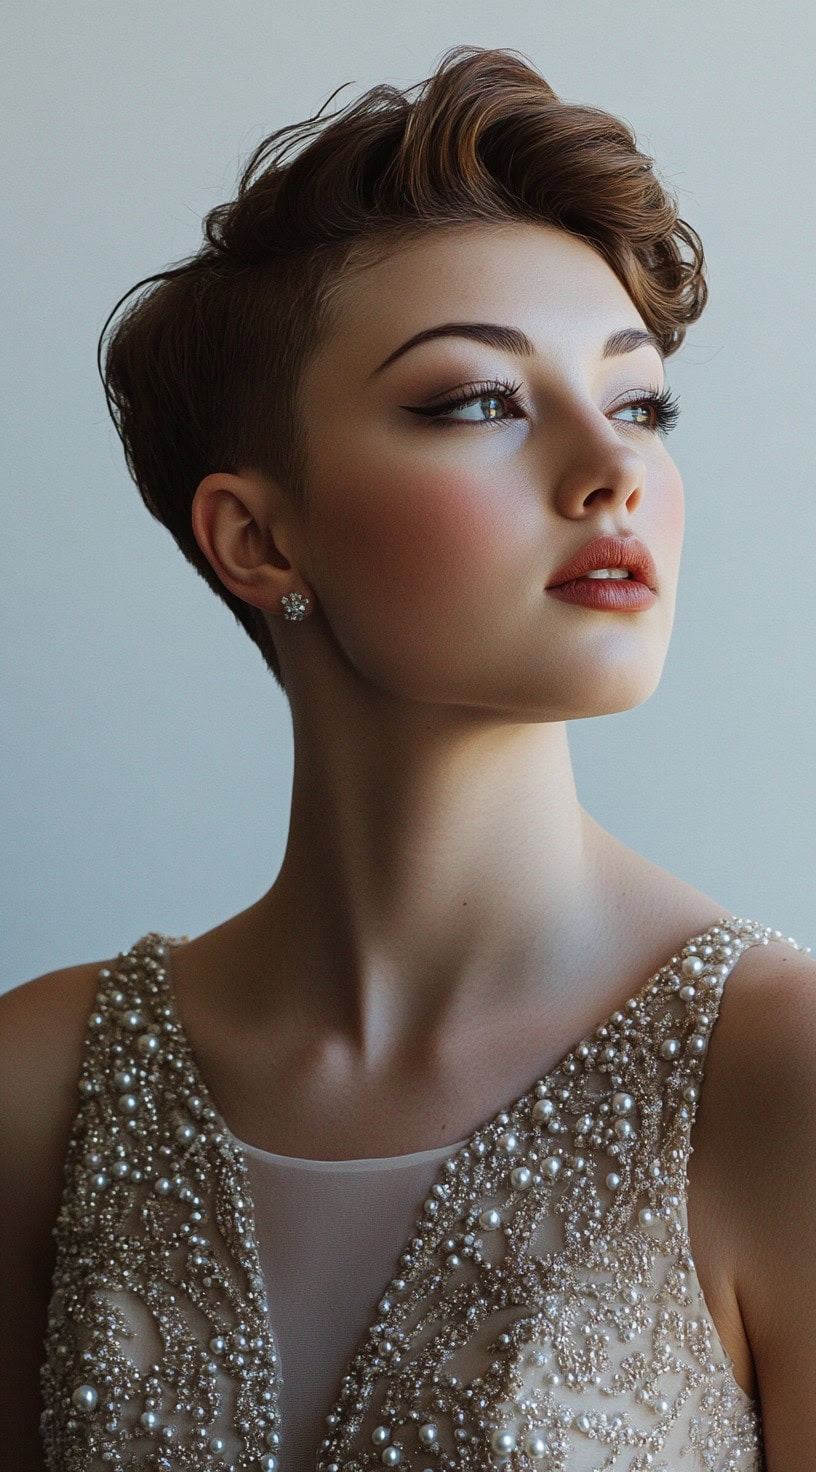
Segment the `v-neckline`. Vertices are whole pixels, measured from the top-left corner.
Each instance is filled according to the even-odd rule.
[[[685,938],[636,991],[581,1035],[567,1052],[543,1075],[537,1077],[514,1101],[504,1106],[474,1130],[462,1146],[450,1146],[450,1153],[440,1157],[429,1191],[443,1185],[445,1175],[450,1173],[446,1189],[451,1185],[458,1160],[467,1160],[484,1135],[505,1128],[526,1106],[548,1089],[574,1058],[578,1049],[601,1033],[604,1028],[648,998],[683,950],[711,940],[713,932],[724,931],[732,937],[743,922],[727,912],[711,922],[703,931]],[[243,1211],[248,1228],[243,1241],[256,1278],[263,1282],[263,1276],[248,1162],[243,1143],[233,1135],[200,1070],[178,1010],[170,952],[188,939],[161,936],[160,982],[164,1003],[174,1031],[176,1049],[184,1054],[184,1062],[205,1107],[212,1111],[214,1131],[220,1131],[231,1156],[240,1164],[245,1179],[241,1189]],[[365,1354],[380,1321],[375,1317],[362,1333],[354,1352],[342,1366],[325,1424],[341,1429],[345,1398],[341,1391],[352,1369]],[[386,1300],[400,1274],[404,1281],[410,1274],[399,1266],[410,1253],[410,1245],[427,1226],[427,1219],[420,1208],[405,1244],[395,1254],[395,1271],[378,1296],[378,1307]],[[279,1398],[274,1407],[275,1427],[281,1441],[274,1448],[276,1455],[286,1454],[286,1435]],[[274,1349],[280,1383],[285,1377],[276,1336],[269,1325],[269,1337]],[[321,1446],[316,1449],[314,1467],[319,1472],[326,1460]]]
[[[346,1165],[364,1164],[369,1157],[327,1162],[315,1158],[287,1156],[265,1151],[240,1139],[231,1129],[206,1083],[179,1011],[171,952],[187,943],[189,938],[161,936],[163,944],[163,980],[164,1000],[176,1032],[187,1056],[189,1071],[195,1076],[197,1092],[213,1111],[220,1129],[243,1156],[248,1150],[281,1162],[288,1160],[301,1166]],[[511,1103],[505,1104],[462,1141],[435,1149],[409,1152],[385,1157],[370,1157],[376,1164],[394,1163],[423,1155],[438,1154],[440,1166],[469,1146],[504,1113],[515,1113],[526,1098],[541,1084],[549,1084],[571,1058],[581,1043],[607,1025],[615,1015],[641,1000],[670,963],[672,957],[667,957],[638,990],[582,1034],[568,1051],[543,1075],[539,1076]],[[737,918],[729,914],[721,914],[702,931],[683,940],[672,955],[708,937],[713,930],[738,924]]]

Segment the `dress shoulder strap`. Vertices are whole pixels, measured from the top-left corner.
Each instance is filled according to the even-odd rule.
[[[691,1133],[699,1103],[710,1039],[720,1011],[725,984],[744,953],[755,946],[781,942],[803,953],[811,949],[797,943],[793,938],[753,920],[736,917],[687,943],[663,971],[647,995],[643,1018],[650,1045],[643,1051],[655,1072],[655,1094],[662,1119],[658,1137],[653,1141],[656,1157],[663,1172],[684,1182],[691,1149]],[[651,1169],[656,1175],[658,1167],[653,1160]]]
[[[152,931],[100,972],[100,985],[88,1023],[79,1088],[80,1101],[66,1158],[64,1191],[54,1233],[57,1246],[41,1379],[44,1408],[40,1424],[49,1472],[73,1472],[91,1465],[96,1449],[104,1446],[108,1462],[171,1469],[167,1454],[185,1437],[200,1438],[200,1468],[220,1465],[216,1444],[230,1460],[271,1455],[265,1433],[273,1434],[279,1365],[268,1327],[266,1290],[251,1235],[246,1166],[219,1129],[213,1108],[196,1093],[196,1078],[167,989],[164,956],[171,939]]]

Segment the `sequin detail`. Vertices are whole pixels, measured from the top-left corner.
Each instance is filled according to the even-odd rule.
[[[686,1212],[686,1171],[707,1046],[727,976],[745,949],[785,937],[754,922],[729,916],[684,946],[638,992],[511,1107],[500,1112],[442,1164],[361,1345],[344,1370],[315,1472],[363,1472],[390,1467],[450,1472],[656,1472],[764,1472],[759,1408],[739,1386],[706,1307],[691,1255]],[[260,1265],[246,1162],[199,1074],[174,1006],[164,961],[171,939],[152,931],[103,970],[88,1029],[56,1237],[57,1253],[41,1378],[44,1406],[41,1423],[48,1472],[276,1472],[287,1465],[279,1408],[281,1373]]]

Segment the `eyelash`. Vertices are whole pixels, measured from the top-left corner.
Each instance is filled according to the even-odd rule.
[[[471,385],[430,407],[412,407],[411,412],[426,416],[437,425],[447,427],[461,423],[477,424],[477,421],[456,421],[445,417],[446,412],[456,408],[467,406],[487,397],[504,397],[519,409],[521,383],[509,383],[504,380],[494,380]],[[649,406],[654,414],[654,424],[632,424],[637,428],[643,428],[662,435],[669,433],[675,426],[680,414],[679,399],[665,386],[661,392],[653,388],[633,399],[617,406],[616,412],[635,407]],[[481,424],[493,427],[506,423],[504,419],[485,419]]]

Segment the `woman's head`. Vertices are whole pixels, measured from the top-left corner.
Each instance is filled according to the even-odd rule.
[[[209,212],[205,244],[192,259],[160,275],[114,329],[106,350],[105,383],[132,474],[149,508],[254,639],[278,679],[282,642],[301,638],[310,620],[282,631],[279,592],[306,590],[338,651],[363,673],[388,683],[401,671],[411,692],[433,688],[434,669],[463,704],[469,700],[466,672],[441,670],[444,648],[457,652],[476,611],[464,588],[486,554],[484,619],[504,617],[495,600],[525,570],[534,581],[516,591],[516,614],[535,618],[532,589],[572,551],[599,531],[634,530],[649,543],[650,518],[673,506],[666,536],[663,604],[646,614],[612,620],[547,602],[547,622],[566,617],[569,638],[591,619],[615,666],[610,630],[653,643],[653,665],[670,632],[682,516],[680,480],[659,438],[633,419],[629,388],[660,388],[663,365],[706,304],[702,248],[624,122],[596,109],[561,101],[533,66],[512,52],[458,46],[418,88],[376,87],[331,119],[309,121],[270,135],[250,159],[235,200]],[[455,411],[448,426],[409,412],[468,382],[506,379],[521,380],[527,416],[484,428],[469,422],[480,406]],[[374,373],[381,360],[416,331],[453,320],[500,322],[521,327],[536,347],[529,362],[463,339],[437,339]],[[203,508],[232,486],[246,527],[254,514],[282,534],[262,576],[244,575],[242,559],[265,535],[239,533],[239,511],[213,517]],[[607,332],[628,326],[648,329],[660,344],[614,360],[601,357]],[[414,624],[422,609],[437,619],[425,674]],[[508,631],[512,685],[524,676],[525,651]],[[362,628],[379,616],[385,621],[382,648]]]

